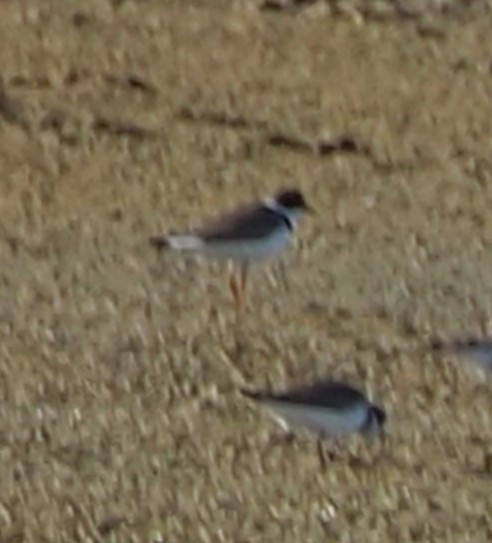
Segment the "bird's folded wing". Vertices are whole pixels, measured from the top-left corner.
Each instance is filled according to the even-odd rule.
[[[282,224],[282,217],[273,210],[261,205],[253,205],[238,210],[223,216],[215,221],[205,225],[201,228],[194,230],[193,233],[207,242],[214,241],[252,240],[266,236]]]

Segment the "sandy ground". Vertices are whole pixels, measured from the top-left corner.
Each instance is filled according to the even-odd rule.
[[[347,2],[333,10],[321,2],[297,11],[260,10],[259,3],[243,1],[86,1],[81,9],[64,0],[1,2],[0,6],[0,229],[0,541],[12,542],[355,542],[486,542],[492,540],[492,475],[485,459],[492,453],[491,384],[478,382],[460,359],[435,357],[424,348],[430,338],[482,332],[491,316],[492,87],[489,19],[480,2],[464,2],[456,13],[425,12],[424,2],[413,2],[415,13],[393,16],[380,1],[376,16]],[[216,211],[289,185],[301,187],[318,212],[302,222],[295,241],[278,262],[253,269],[248,312],[236,320],[221,266],[189,258],[156,257],[146,243],[149,234],[191,226]],[[387,409],[389,439],[385,448],[356,439],[343,443],[340,460],[321,471],[312,440],[302,437],[284,444],[281,429],[264,413],[238,396],[240,385],[282,387],[323,375],[347,379]],[[323,153],[315,146],[317,139],[343,136],[350,149]],[[296,150],[280,144],[290,139],[308,140]]]

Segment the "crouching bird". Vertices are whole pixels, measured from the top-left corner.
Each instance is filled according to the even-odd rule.
[[[334,380],[322,380],[306,385],[300,386],[281,392],[273,392],[241,389],[241,393],[245,396],[264,405],[282,425],[286,429],[292,427],[304,428],[318,435],[318,452],[322,466],[326,466],[327,456],[324,446],[324,440],[333,440],[351,434],[360,433],[367,437],[384,437],[384,427],[386,420],[386,413],[382,408],[369,401],[363,393],[350,385]]]

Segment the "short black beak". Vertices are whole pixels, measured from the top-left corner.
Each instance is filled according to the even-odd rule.
[[[304,208],[305,212],[309,214],[315,215],[316,213],[313,207],[307,204],[306,204]]]

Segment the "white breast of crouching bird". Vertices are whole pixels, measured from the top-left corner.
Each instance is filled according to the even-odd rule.
[[[327,437],[335,437],[347,434],[359,432],[363,427],[367,420],[369,407],[367,403],[361,402],[339,409],[335,409],[320,405],[311,405],[271,400],[267,400],[263,403],[272,410],[272,413],[283,427],[302,427]]]
[[[492,371],[492,343],[485,343],[479,344],[470,347],[468,353],[469,357],[485,371]]]
[[[435,350],[450,354],[454,354],[468,360],[477,377],[484,379],[491,375],[492,369],[492,341],[486,339],[466,338],[448,342],[436,341],[433,345]]]

